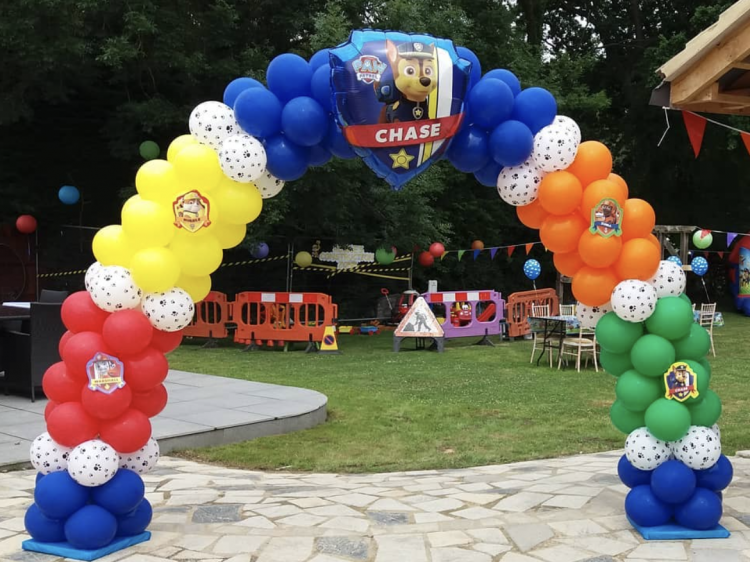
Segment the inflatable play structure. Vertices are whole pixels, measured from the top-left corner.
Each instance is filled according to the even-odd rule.
[[[42,383],[50,401],[45,414],[48,430],[32,442],[31,461],[39,473],[33,503],[26,515],[27,549],[87,561],[148,539],[151,510],[141,476],[156,465],[159,446],[151,436],[151,419],[166,406],[167,353],[179,345],[183,329],[193,321],[194,306],[209,295],[212,274],[221,264],[224,250],[238,245],[261,212],[263,199],[279,194],[284,185],[334,157],[361,159],[396,190],[444,156],[452,165],[498,191],[500,197],[515,208],[522,223],[537,230],[561,274],[571,277],[582,325],[595,328],[604,368],[617,377],[616,398],[610,413],[613,424],[627,436],[618,474],[631,490],[623,507],[633,525],[649,538],[674,536],[675,526],[681,538],[729,535],[718,523],[722,512],[721,492],[732,479],[731,463],[722,455],[718,427],[722,401],[709,387],[712,374],[706,356],[710,343],[705,330],[693,322],[692,305],[684,294],[685,273],[672,262],[660,262],[661,247],[652,233],[656,214],[646,201],[629,197],[627,182],[612,172],[612,154],[602,143],[584,141],[574,120],[557,114],[556,98],[543,88],[523,87],[509,70],[493,69],[483,75],[479,59],[468,49],[429,35],[355,30],[343,45],[316,53],[310,60],[284,53],[269,62],[265,85],[248,77],[229,83],[222,100],[198,104],[189,117],[189,133],[173,140],[164,159],[152,159],[139,168],[135,180],[137,191],[122,207],[121,223],[102,228],[92,242],[95,261],[86,274],[86,290],[69,296],[61,308],[67,330],[59,345],[62,360],[49,368]],[[291,332],[310,341],[336,315],[334,307],[318,295],[250,293],[231,312],[243,341],[288,341]],[[393,338],[428,335],[442,348],[443,330],[423,299],[417,299]]]
[[[733,249],[729,257],[730,268],[729,273],[729,282],[730,290],[734,298],[737,309],[750,317],[750,234],[738,237]]]

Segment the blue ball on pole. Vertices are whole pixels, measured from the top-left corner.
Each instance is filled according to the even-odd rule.
[[[80,194],[79,190],[75,187],[70,185],[64,185],[59,189],[58,193],[58,197],[60,201],[64,204],[68,205],[72,205],[78,202],[80,198]]]
[[[524,273],[528,279],[533,280],[537,279],[541,273],[541,265],[537,260],[533,259],[528,259],[524,264],[523,269]]]
[[[281,102],[285,103],[297,97],[311,95],[311,89],[312,69],[306,60],[299,56],[291,53],[285,53],[274,58],[268,65],[266,77],[268,88],[278,97]]]
[[[452,164],[460,171],[467,173],[472,173],[481,169],[490,162],[490,156],[488,150],[488,135],[483,129],[476,125],[471,125],[463,128],[456,134],[452,140],[448,150],[447,157]]]
[[[708,270],[709,266],[708,262],[705,258],[701,256],[696,256],[691,262],[691,268],[693,272],[700,277],[704,276]]]
[[[632,488],[625,499],[625,510],[627,515],[635,524],[648,527],[666,524],[671,518],[673,514],[672,507],[658,499],[654,494],[650,486],[646,485],[643,485]]]
[[[641,470],[633,466],[628,460],[626,455],[622,455],[618,463],[617,472],[623,484],[630,488],[634,488],[643,485],[650,485],[652,475],[653,471],[647,471]]]
[[[234,106],[235,117],[240,127],[249,135],[259,138],[267,138],[279,133],[281,126],[281,116],[283,107],[277,96],[265,88],[254,87],[243,91],[237,97]]]
[[[115,537],[118,529],[116,517],[102,507],[95,505],[86,505],[69,517],[65,523],[65,537],[70,545],[81,550],[93,550],[107,546]]]
[[[532,132],[524,123],[514,120],[508,120],[496,127],[492,132],[490,136],[490,153],[493,159],[498,163],[506,167],[518,166],[527,160],[533,151],[533,145],[534,141]]]
[[[225,89],[223,96],[223,102],[230,107],[234,107],[237,97],[244,91],[251,88],[264,88],[263,84],[257,80],[249,77],[240,77],[229,83]]]
[[[294,143],[305,147],[309,147],[319,144],[324,138],[327,132],[327,113],[316,100],[310,97],[298,97],[289,101],[282,110],[281,120],[283,133]]]
[[[651,479],[651,488],[655,496],[663,502],[671,504],[680,504],[688,500],[694,493],[696,486],[696,478],[693,470],[678,460],[668,460],[654,470]]]
[[[548,91],[542,88],[532,87],[521,91],[515,98],[513,114],[512,119],[520,121],[527,125],[534,135],[543,128],[551,124],[557,114],[557,104],[553,95]]]
[[[682,267],[683,264],[681,259],[677,256],[669,256],[666,261],[672,262],[676,264],[681,267]]]

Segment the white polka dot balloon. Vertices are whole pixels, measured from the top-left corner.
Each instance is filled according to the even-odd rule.
[[[655,287],[658,297],[680,296],[685,290],[687,280],[685,272],[680,265],[672,261],[664,260],[660,262],[656,274],[647,282]]]
[[[233,109],[219,101],[208,101],[200,104],[192,111],[189,120],[189,128],[192,135],[201,143],[209,146],[215,150],[219,149],[223,140],[237,133],[240,129],[235,119]]]
[[[267,171],[254,181],[254,183],[260,192],[263,199],[268,199],[274,197],[280,193],[284,187],[285,182],[275,177],[269,172]]]
[[[603,305],[596,307],[585,305],[579,302],[576,306],[576,316],[581,325],[584,329],[595,329],[598,322],[605,314],[612,311],[611,303],[607,303]]]
[[[497,181],[497,190],[501,199],[507,203],[514,206],[522,206],[527,205],[535,201],[538,195],[539,186],[544,176],[544,172],[540,170],[534,161],[531,159],[518,166],[512,167],[507,167],[502,170]]]
[[[249,135],[243,133],[229,137],[222,142],[219,152],[219,161],[224,174],[235,181],[242,183],[249,183],[258,179],[265,173],[267,160],[265,149],[260,141]]]
[[[721,439],[721,431],[718,424],[714,424],[711,428],[716,434],[718,437],[720,441]]]
[[[691,426],[687,434],[679,440],[670,443],[671,448],[675,458],[694,470],[705,470],[712,467],[718,461],[721,454],[721,446],[720,439],[714,431],[710,428],[702,426]]]
[[[163,331],[170,332],[178,331],[189,325],[194,316],[194,304],[188,293],[177,287],[163,293],[150,293],[145,296],[142,303],[142,311],[149,320],[153,327]]]
[[[93,487],[100,486],[109,481],[117,472],[119,465],[119,458],[117,452],[108,444],[98,439],[94,439],[80,444],[72,450],[69,456],[68,471],[71,477],[80,484],[87,487]]]
[[[135,283],[129,270],[120,266],[101,266],[90,278],[88,290],[94,303],[100,308],[108,312],[114,312],[119,310],[139,308],[142,295],[142,291]]]
[[[86,290],[90,292],[91,290],[93,280],[96,276],[103,266],[100,262],[97,261],[90,265],[86,272],[85,277],[85,286]]]
[[[612,294],[611,301],[612,308],[616,315],[623,320],[630,322],[643,322],[653,314],[657,300],[657,295],[656,290],[651,284],[638,280],[631,279],[620,282],[615,288]]]
[[[649,432],[647,428],[643,427],[635,430],[628,435],[625,444],[625,453],[628,460],[635,468],[648,471],[653,470],[671,458],[672,454],[669,444],[656,438]]]
[[[63,446],[55,442],[51,437],[48,432],[47,431],[35,438],[30,447],[30,462],[39,473],[46,475],[55,472],[66,470],[68,465],[68,459],[71,449]]]
[[[158,442],[152,437],[142,449],[131,453],[119,453],[119,468],[131,470],[140,474],[145,474],[152,470],[156,465],[160,456],[160,448]]]
[[[575,122],[570,118],[558,116],[553,123],[540,130],[534,138],[534,146],[532,154],[534,160],[542,171],[549,172],[564,170],[572,164],[576,156],[581,137],[580,130]]]

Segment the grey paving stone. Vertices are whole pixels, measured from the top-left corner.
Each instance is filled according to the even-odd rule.
[[[407,514],[403,513],[368,511],[367,516],[374,522],[379,525],[384,526],[401,525],[408,524],[409,520]]]
[[[347,537],[319,537],[316,541],[315,546],[317,551],[322,553],[348,557],[358,560],[366,560],[368,557],[369,547],[368,543],[363,540],[352,539]]]
[[[55,560],[61,560],[61,558],[55,558],[47,554],[26,551],[22,551],[7,556],[8,560],[19,562],[51,562]]]
[[[582,562],[616,562],[618,561],[614,558],[610,556],[605,555],[603,556],[599,556],[592,558],[587,559]],[[712,561],[716,562],[716,560]]]
[[[691,553],[691,562],[739,562],[742,560],[741,553],[735,550],[715,549],[693,549]]]
[[[192,518],[192,523],[215,523],[236,522],[242,519],[240,513],[241,505],[229,504],[221,505],[207,505],[197,507]]]
[[[173,418],[179,420],[211,427],[212,428],[218,428],[231,427],[239,425],[244,425],[265,420],[272,419],[272,416],[255,414],[238,410],[231,410],[219,408],[216,409],[177,416]]]
[[[550,526],[542,523],[529,523],[531,524],[510,525],[504,529],[506,533],[522,552],[527,551],[553,537],[554,533]]]

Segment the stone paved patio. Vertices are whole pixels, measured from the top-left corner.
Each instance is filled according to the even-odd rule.
[[[568,562],[656,561],[733,562],[750,560],[750,458],[733,458],[735,480],[725,495],[725,516],[721,522],[733,532],[729,539],[645,543],[631,528],[622,513],[625,490],[614,473],[619,452],[466,469],[362,475],[268,473],[233,470],[164,457],[155,471],[145,476],[148,499],[154,504],[153,540],[104,558],[102,562],[162,562],[168,560],[216,562]],[[56,562],[63,559],[21,551],[24,511],[32,499],[34,475],[32,471],[0,473],[0,560]]]

